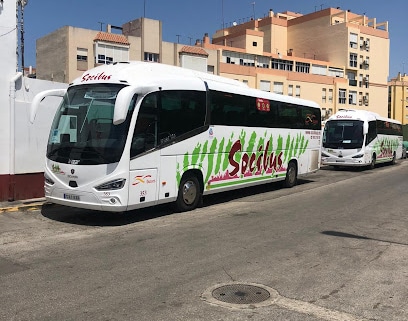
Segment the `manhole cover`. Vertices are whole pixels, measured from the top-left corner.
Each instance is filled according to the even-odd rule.
[[[277,291],[261,284],[251,283],[230,282],[232,283],[219,284],[209,288],[202,294],[202,299],[211,304],[232,308],[243,309],[252,309],[271,305],[278,299],[279,295]]]
[[[223,302],[235,304],[253,304],[262,302],[270,298],[270,293],[266,290],[260,287],[252,285],[244,284],[231,284],[229,285],[225,285],[217,288],[212,291],[212,296],[216,299]]]

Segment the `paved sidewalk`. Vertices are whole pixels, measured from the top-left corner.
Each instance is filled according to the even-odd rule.
[[[41,206],[45,203],[45,198],[34,198],[36,199],[31,199],[15,201],[10,202],[6,201],[0,202],[0,213],[5,212],[24,210],[28,210],[33,208],[37,208]]]

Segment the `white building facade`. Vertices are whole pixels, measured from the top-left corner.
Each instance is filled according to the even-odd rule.
[[[53,115],[59,100],[49,100],[44,102],[34,124],[29,123],[29,112],[31,102],[36,93],[44,90],[58,88],[67,88],[66,84],[34,79],[25,77],[18,67],[20,55],[15,53],[19,51],[18,39],[19,31],[19,14],[21,7],[27,4],[27,0],[9,0],[0,2],[0,87],[0,201],[10,201],[42,197],[44,193],[43,188],[43,171],[45,159],[45,152],[49,129],[51,125]]]

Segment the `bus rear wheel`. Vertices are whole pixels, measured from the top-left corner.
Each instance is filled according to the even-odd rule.
[[[180,212],[190,211],[198,207],[202,198],[199,181],[195,175],[188,175],[182,177],[179,187],[178,196],[176,202],[176,210]]]
[[[290,188],[296,185],[297,181],[297,166],[295,162],[294,161],[290,161],[292,162],[289,162],[287,170],[286,175],[284,182],[284,187]]]

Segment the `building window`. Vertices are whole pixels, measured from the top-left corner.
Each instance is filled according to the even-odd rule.
[[[269,68],[269,64],[270,60],[268,57],[258,56],[257,57],[257,67],[262,68]]]
[[[83,48],[77,48],[77,70],[84,71],[88,69],[88,50]]]
[[[125,61],[129,61],[129,47],[127,46],[114,45],[110,45],[99,43],[95,43],[95,64],[109,64],[114,62]]]
[[[262,80],[260,80],[260,90],[261,90],[265,91],[270,92],[271,84],[270,86],[270,81]]]
[[[297,85],[296,86],[295,92],[296,91],[295,93],[297,98],[300,98],[300,87],[301,86]]]
[[[310,64],[306,63],[296,62],[296,72],[305,73],[309,73],[310,71]]]
[[[326,88],[322,88],[322,103],[326,103]]]
[[[278,59],[272,59],[271,62],[271,68],[274,69],[282,70],[293,71],[293,61]]]
[[[146,52],[144,54],[144,61],[157,62],[159,62],[159,54]]]
[[[288,88],[288,96],[293,96],[293,85],[289,85]]]
[[[350,48],[357,49],[357,47],[358,35],[353,33],[350,33]]]
[[[254,41],[253,44],[254,47],[257,47],[257,42]]]
[[[311,73],[313,74],[320,75],[325,75],[323,76],[327,75],[327,67],[322,65],[317,65],[313,64],[312,67]]]
[[[274,82],[274,85],[273,92],[279,94],[283,94],[283,82]]]
[[[352,105],[357,105],[357,92],[355,91],[350,91],[349,94],[349,104]]]
[[[331,104],[333,101],[333,89],[329,89],[329,94],[328,99]]]
[[[357,67],[357,54],[353,53],[350,53],[350,57],[349,66],[352,67]]]
[[[247,85],[248,85],[248,80],[242,80],[243,83]]]
[[[365,57],[365,60],[363,56],[360,56],[361,61],[360,68],[360,69],[367,70],[369,69],[369,57]]]
[[[367,76],[363,77],[363,83],[365,87],[365,88],[369,88],[369,75],[365,75]]]
[[[328,76],[337,77],[339,78],[343,78],[344,76],[344,71],[342,69],[331,67],[329,67],[328,72]]]
[[[113,57],[108,57],[104,55],[100,54],[98,56],[97,63],[100,64],[111,64],[113,61]]]
[[[346,90],[344,89],[339,89],[339,99],[338,103],[341,104],[346,104]]]
[[[363,96],[363,104],[366,106],[368,106],[369,100],[369,96],[367,92],[366,95]]]
[[[89,57],[82,55],[77,55],[77,61],[85,61],[85,63],[88,59],[87,58]]]

